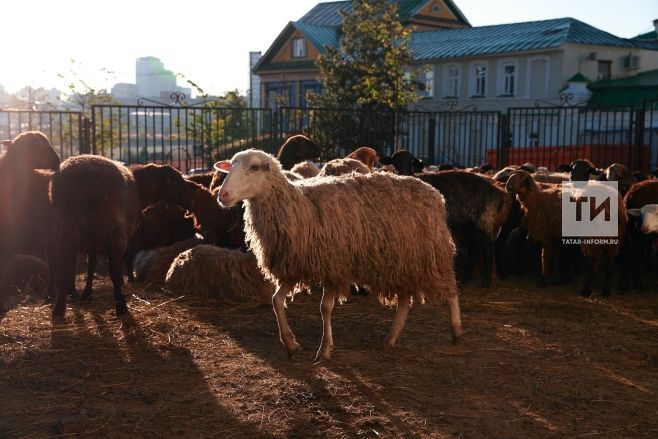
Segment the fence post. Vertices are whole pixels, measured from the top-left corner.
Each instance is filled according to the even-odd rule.
[[[637,110],[629,112],[632,119],[631,124],[631,129],[628,131],[634,131],[634,142],[629,142],[629,147],[631,156],[629,163],[633,169],[641,170],[643,172],[649,172],[648,165],[649,157],[645,162],[643,154],[644,150],[645,116],[645,112],[644,108],[638,108]]]
[[[430,114],[428,125],[428,161],[431,165],[436,163],[435,153],[436,119],[433,114]]]
[[[498,151],[497,156],[497,163],[495,164],[496,168],[501,169],[507,165],[508,159],[508,152],[511,145],[511,129],[510,125],[511,121],[509,110],[507,114],[501,114],[499,120],[499,131],[500,135]]]
[[[79,138],[79,150],[80,154],[88,154],[91,152],[90,137],[91,122],[88,117],[81,115],[81,120]]]

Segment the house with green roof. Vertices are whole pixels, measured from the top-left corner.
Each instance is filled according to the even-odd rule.
[[[569,85],[569,79],[579,74],[594,81],[625,78],[658,68],[658,39],[655,32],[641,35],[632,39],[621,38],[572,18],[473,27],[452,0],[398,0],[400,17],[403,24],[413,29],[411,45],[416,67],[426,67],[422,99],[412,107],[419,110],[440,111],[448,108],[474,106],[482,110],[505,110],[510,107],[534,106],[537,101],[560,104],[560,95]],[[305,106],[307,92],[321,90],[315,60],[327,47],[337,47],[340,36],[341,18],[339,11],[350,12],[351,1],[338,1],[318,4],[302,17],[286,26],[252,70],[261,77],[261,106],[267,107],[276,105]]]

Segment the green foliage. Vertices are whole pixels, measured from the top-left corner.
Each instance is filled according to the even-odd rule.
[[[195,83],[189,80],[189,84],[196,89],[203,103],[198,109],[187,115],[185,123],[179,119],[176,124],[183,125],[187,136],[193,139],[194,144],[199,148],[209,164],[213,163],[228,150],[245,145],[249,139],[253,122],[249,119],[254,116],[249,113],[246,98],[236,90],[229,91],[217,98],[211,98]]]
[[[324,91],[322,95],[313,98],[313,104],[324,107],[401,110],[417,100],[417,85],[413,76],[407,73],[413,59],[409,46],[411,31],[400,23],[396,3],[385,0],[352,0],[353,11],[349,14],[343,13],[342,37],[338,48],[327,47],[325,53],[320,56],[317,61]]]
[[[324,53],[317,59],[323,90],[322,94],[308,97],[313,107],[340,109],[345,111],[318,111],[310,129],[318,136],[326,139],[322,144],[328,157],[340,155],[358,146],[368,145],[378,149],[393,146],[398,119],[396,114],[418,99],[416,73],[408,73],[413,60],[409,46],[411,31],[400,24],[397,3],[384,0],[352,0],[352,13],[343,14],[342,36],[338,48],[327,47]]]

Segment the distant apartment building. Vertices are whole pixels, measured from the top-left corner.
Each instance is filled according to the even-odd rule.
[[[181,87],[177,85],[176,76],[172,71],[166,69],[161,60],[155,57],[147,56],[149,57],[141,57],[136,60],[136,75],[134,84],[128,83],[118,83],[113,86],[111,92],[114,98],[125,103],[131,103],[136,101],[140,98],[145,98],[160,101],[164,103],[169,103],[172,93],[182,93],[189,99],[191,92],[190,88]]]

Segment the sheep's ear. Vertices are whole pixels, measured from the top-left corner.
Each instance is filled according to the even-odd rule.
[[[641,209],[633,208],[631,209],[627,209],[627,214],[630,216],[636,217],[641,217]]]
[[[4,146],[8,147],[12,145],[13,141],[11,140],[2,140],[0,143]]]
[[[213,167],[216,171],[224,173],[229,173],[231,169],[231,165],[229,160],[223,160],[225,161],[220,161],[215,163]]]

